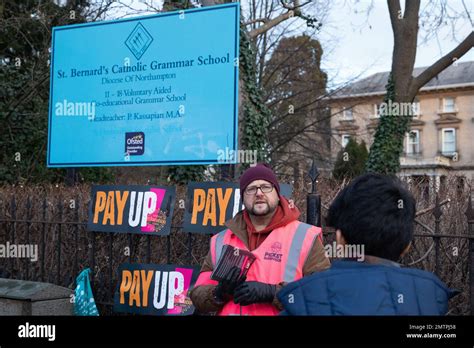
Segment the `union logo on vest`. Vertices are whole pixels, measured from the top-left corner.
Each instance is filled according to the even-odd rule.
[[[265,252],[264,259],[267,260],[271,260],[279,262],[281,262],[282,256],[283,255],[281,252],[282,247],[281,243],[277,242],[276,242],[271,245],[271,251],[273,252]]]

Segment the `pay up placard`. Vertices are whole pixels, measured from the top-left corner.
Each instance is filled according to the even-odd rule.
[[[190,182],[187,187],[187,191],[186,208],[184,218],[183,231],[194,233],[216,233],[222,231],[225,227],[225,221],[229,220],[244,208],[241,198],[240,187],[238,183],[220,182]],[[280,184],[280,193],[287,198],[291,197],[292,187],[288,184]]]
[[[102,185],[100,186],[92,186],[91,193],[91,200],[89,208],[89,217],[87,227],[89,231],[133,233],[152,235],[169,235],[175,200],[175,188],[163,186],[121,185]]]
[[[122,264],[119,268],[119,279],[114,298],[114,312],[121,312],[141,314],[162,315],[191,315],[194,311],[194,307],[189,297],[189,292],[193,288],[199,274],[200,266],[193,267],[174,265],[134,264]]]

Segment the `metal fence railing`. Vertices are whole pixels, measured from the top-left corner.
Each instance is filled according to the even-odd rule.
[[[38,262],[16,258],[0,258],[0,277],[49,282],[72,288],[75,284],[75,278],[83,268],[91,268],[93,290],[102,313],[111,315],[114,289],[117,279],[116,270],[119,264],[125,262],[183,264],[192,265],[199,264],[207,252],[209,243],[210,235],[197,235],[183,232],[180,226],[172,226],[170,236],[143,236],[134,234],[91,232],[86,231],[86,201],[81,205],[79,195],[74,201],[75,205],[84,209],[69,209],[66,213],[67,202],[61,197],[55,202],[49,197],[27,197],[22,209],[18,210],[18,199],[15,194],[5,198],[0,190],[0,243],[18,243],[38,245]],[[434,218],[434,228],[418,220],[417,224],[423,233],[415,233],[414,245],[420,256],[418,260],[405,260],[405,265],[412,266],[421,265],[421,259],[434,266],[433,271],[445,281],[449,274],[459,271],[466,280],[463,298],[450,313],[474,315],[474,212],[471,199],[469,199],[465,215],[467,231],[455,234],[441,232],[442,208],[444,203],[436,199],[435,206],[424,213],[431,212]],[[321,223],[321,200],[315,189],[317,173],[312,176],[313,188],[307,197],[307,209],[306,222],[317,225]],[[463,263],[443,258],[446,254],[443,250],[447,247],[451,247],[450,241],[454,241],[461,250]],[[331,233],[325,232],[325,241],[332,239]],[[427,244],[426,240],[433,241]]]

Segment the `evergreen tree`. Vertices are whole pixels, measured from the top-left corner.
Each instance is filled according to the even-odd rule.
[[[50,182],[63,180],[65,176],[65,169],[47,169],[46,164],[46,154],[49,90],[51,30],[53,26],[65,25],[86,22],[85,14],[90,8],[89,1],[67,1],[64,6],[57,6],[58,2],[39,0],[21,1],[5,0],[0,4],[0,80],[2,87],[0,91],[0,129],[2,133],[0,137],[0,183]],[[85,169],[82,176],[86,180],[98,181],[111,178],[107,169],[101,168]]]
[[[363,173],[365,169],[365,164],[368,157],[368,153],[365,142],[363,140],[359,145],[354,139],[350,138],[347,144],[338,154],[333,173],[333,177],[339,180],[346,178],[351,179]]]

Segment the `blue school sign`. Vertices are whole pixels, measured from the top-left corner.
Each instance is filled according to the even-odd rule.
[[[237,150],[239,26],[239,3],[165,13],[137,18],[57,27],[53,28],[47,163],[49,167],[59,167],[194,164],[210,164],[218,162],[218,152],[226,149]]]

